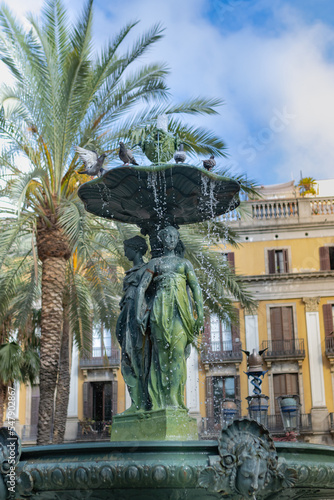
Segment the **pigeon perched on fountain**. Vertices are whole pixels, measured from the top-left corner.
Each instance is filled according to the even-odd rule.
[[[138,165],[133,155],[131,150],[127,149],[126,148],[125,144],[122,142],[120,142],[120,146],[119,157],[124,164],[129,164]]]
[[[79,155],[80,159],[84,162],[85,170],[77,172],[81,174],[86,174],[92,176],[96,176],[100,177],[106,170],[102,168],[105,159],[107,155],[105,154],[98,156],[97,152],[93,150],[89,150],[76,146],[75,149]]]
[[[214,155],[211,155],[209,159],[203,160],[203,165],[206,170],[211,171],[216,165],[216,161],[214,159]]]
[[[176,151],[174,155],[174,159],[177,164],[180,163],[184,163],[186,159],[186,154],[184,151],[184,149],[183,144],[180,144],[178,151]]]

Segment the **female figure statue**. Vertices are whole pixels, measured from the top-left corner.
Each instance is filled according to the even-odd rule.
[[[175,250],[179,240],[179,232],[173,227],[169,226],[158,233],[163,246],[163,255],[150,261],[147,265],[141,281],[137,289],[136,302],[136,311],[138,326],[143,325],[142,307],[145,297],[145,292],[153,281],[155,292],[150,312],[150,323],[152,350],[152,356],[149,377],[149,394],[152,404],[152,409],[157,409],[169,407],[185,408],[183,401],[186,376],[186,347],[193,341],[203,324],[203,303],[201,290],[192,266],[188,260],[175,254]],[[197,318],[195,321],[187,291],[187,284],[191,290],[196,307]]]
[[[147,385],[147,380],[150,361],[149,358],[150,354],[149,341],[148,337],[141,329],[136,321],[135,308],[135,298],[139,284],[146,267],[143,257],[148,248],[144,238],[137,236],[124,241],[124,252],[126,257],[133,262],[133,266],[130,270],[126,271],[123,286],[124,295],[120,303],[121,312],[118,318],[116,328],[116,335],[121,347],[122,356],[121,365],[121,371],[125,382],[128,388],[132,402],[131,407],[125,411],[130,412],[149,409]],[[145,297],[143,301],[143,306],[145,306]]]

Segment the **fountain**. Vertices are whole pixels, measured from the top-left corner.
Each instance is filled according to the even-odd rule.
[[[122,373],[131,397],[131,408],[114,418],[110,443],[58,445],[22,449],[16,446],[12,463],[16,474],[15,488],[10,490],[13,474],[9,476],[10,442],[14,438],[4,430],[0,436],[0,492],[4,498],[27,498],[45,500],[89,499],[94,500],[115,499],[160,500],[253,499],[334,498],[334,456],[330,447],[292,443],[274,443],[266,428],[255,420],[236,420],[224,429],[218,441],[198,441],[196,421],[189,417],[183,398],[186,375],[185,364],[190,345],[203,325],[203,310],[201,293],[194,270],[184,254],[178,231],[178,226],[212,219],[238,206],[239,184],[235,181],[187,164],[160,163],[149,166],[124,166],[113,169],[101,177],[80,186],[79,195],[90,213],[117,221],[137,224],[143,236],[149,235],[152,259],[147,263],[142,260],[147,248],[144,237],[137,236],[124,242],[125,255],[134,264],[124,278],[124,292],[116,332],[122,351]],[[166,131],[157,132],[159,159],[161,142],[170,152],[173,142]],[[196,306],[194,311],[189,298],[190,289]]]

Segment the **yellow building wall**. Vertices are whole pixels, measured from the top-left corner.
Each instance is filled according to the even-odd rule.
[[[22,426],[23,425],[25,424],[26,416],[26,385],[22,383],[20,385],[19,410],[19,422]]]
[[[233,251],[235,255],[235,265],[237,273],[245,276],[252,275],[262,275],[266,273],[265,261],[266,255],[266,250],[270,248],[290,248],[289,252],[291,267],[288,271],[295,272],[316,271],[320,270],[319,247],[330,244],[334,245],[334,237],[318,238],[311,238],[305,237],[298,239],[280,239],[267,241],[243,242],[239,244],[240,246],[236,249],[233,247],[227,247],[227,251]]]

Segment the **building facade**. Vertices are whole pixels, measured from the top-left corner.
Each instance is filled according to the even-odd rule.
[[[301,405],[300,428],[300,439],[310,442],[328,444],[333,442],[334,347],[333,324],[334,294],[334,196],[321,196],[321,187],[328,189],[329,181],[320,181],[317,196],[299,196],[293,182],[261,188],[261,200],[246,202],[248,217],[241,220],[232,215],[230,225],[238,231],[240,245],[238,249],[224,248],[238,273],[244,276],[248,288],[257,302],[257,310],[250,312],[239,307],[239,328],[229,328],[212,320],[206,326],[206,343],[212,346],[201,355],[200,383],[206,387],[207,421],[206,430],[210,435],[219,425],[221,399],[225,397],[239,398],[241,402],[241,415],[247,415],[247,403],[245,399],[251,391],[244,372],[247,371],[246,356],[241,356],[241,347],[248,351],[266,349],[264,354],[266,374],[262,386],[262,392],[269,396],[268,428],[275,434],[284,434],[277,397],[288,394],[299,396]]]
[[[330,196],[332,181],[319,181],[317,196],[299,196],[292,182],[280,185],[263,187],[261,191],[262,199],[244,202],[249,216],[240,220],[234,213],[227,216],[228,222],[238,233],[240,245],[237,249],[221,246],[216,250],[224,253],[235,272],[244,276],[248,288],[257,302],[256,310],[248,311],[235,304],[239,321],[232,325],[223,323],[214,315],[206,319],[202,345],[199,353],[193,348],[188,359],[188,373],[185,400],[191,414],[197,418],[201,437],[205,438],[216,437],[221,425],[221,406],[224,399],[236,400],[240,415],[247,415],[247,396],[253,391],[244,373],[247,369],[246,357],[241,350],[266,349],[264,356],[266,373],[261,391],[269,397],[268,428],[276,435],[284,434],[276,397],[288,394],[298,395],[301,403],[300,439],[315,443],[331,444],[334,431],[334,237],[334,196]],[[93,331],[92,352],[80,357],[74,346],[72,358],[71,384],[66,439],[73,440],[108,438],[108,431],[113,416],[130,406],[130,399],[120,371],[120,353],[118,347],[112,344],[110,331]],[[17,429],[26,443],[34,442],[37,427],[38,387],[22,386],[17,388]]]

